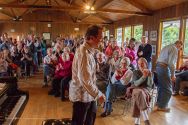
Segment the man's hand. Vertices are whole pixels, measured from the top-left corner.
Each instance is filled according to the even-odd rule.
[[[102,94],[99,98],[98,100],[100,105],[101,104],[104,103],[106,100],[106,98],[104,94]]]
[[[173,83],[175,82],[176,78],[175,76],[171,76],[171,79]]]
[[[140,56],[144,55],[143,54],[143,52],[141,51],[137,54]]]

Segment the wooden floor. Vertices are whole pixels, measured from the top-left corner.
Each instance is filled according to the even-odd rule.
[[[71,102],[61,102],[59,98],[56,98],[52,96],[48,96],[47,92],[48,92],[49,88],[41,88],[43,79],[42,80],[42,75],[43,74],[39,73],[38,74],[26,80],[19,80],[19,87],[23,90],[28,90],[30,95],[29,100],[21,117],[19,120],[18,125],[41,125],[42,121],[46,119],[53,119],[70,118],[71,116],[72,110],[72,106]],[[188,97],[185,97],[179,96],[175,98],[174,97],[172,98],[170,103],[171,111],[170,113],[156,112],[151,112],[150,117],[152,125],[188,125]],[[113,111],[111,116],[104,118],[102,118],[99,116],[102,111],[102,107],[99,107],[97,116],[96,123],[95,125],[134,125],[134,121],[130,114],[126,115],[122,115],[123,107],[124,106],[120,103],[115,103],[113,106],[114,111]]]

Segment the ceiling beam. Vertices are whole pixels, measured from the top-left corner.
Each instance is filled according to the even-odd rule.
[[[28,13],[32,8],[28,8],[19,16],[22,17]],[[40,0],[36,0],[33,2],[33,6],[34,5]]]
[[[60,6],[61,6],[59,2],[56,0],[54,0],[57,5]]]
[[[19,23],[28,22],[28,23],[32,22],[33,24],[33,22],[38,23],[45,23],[49,22],[54,23],[62,23],[75,24],[93,24],[106,25],[111,25],[108,23],[104,23],[90,22],[84,22],[86,21],[82,22],[78,22],[74,23],[76,22],[65,21],[61,22],[63,21],[47,21],[33,20],[25,20],[19,21],[5,20],[0,20],[0,22],[6,22]]]
[[[112,23],[114,22],[110,19],[108,18],[106,18],[106,17],[99,14],[95,14],[94,16],[96,16],[107,22]]]
[[[49,6],[33,5],[21,5],[5,4],[0,4],[0,7],[17,8],[26,8],[41,9],[54,10],[58,10],[73,11],[84,11],[84,8],[75,7],[71,6],[73,7],[61,6]],[[97,9],[96,12],[105,13],[121,13],[131,15],[149,16],[153,15],[152,14],[152,13],[145,12],[131,11],[122,10],[110,9],[109,9]]]
[[[2,10],[0,12],[1,13],[8,16],[12,18],[14,18],[14,15],[10,15],[12,14],[6,12]]]
[[[138,4],[138,0],[123,0],[126,2],[139,9],[143,12],[151,12],[151,10],[150,10],[143,5],[139,3]]]
[[[11,9],[11,12],[15,18],[17,16],[14,11],[13,8],[9,8]]]
[[[61,0],[64,2],[69,6],[71,6],[82,7],[71,0],[70,1],[66,0]]]
[[[115,0],[106,0],[104,3],[97,7],[95,8],[101,8],[105,7],[105,6]]]

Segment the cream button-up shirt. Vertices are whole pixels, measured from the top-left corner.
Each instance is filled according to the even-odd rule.
[[[102,94],[98,89],[96,85],[96,63],[94,57],[94,49],[86,42],[84,42],[76,51],[73,62],[72,67],[72,81],[70,82],[69,93],[69,99],[73,102],[79,101],[84,102],[89,102],[93,101],[98,97],[102,95]]]

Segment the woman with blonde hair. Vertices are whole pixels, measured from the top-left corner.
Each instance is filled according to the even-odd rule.
[[[127,88],[126,96],[129,97],[131,97],[133,101],[133,116],[135,119],[135,125],[140,125],[140,115],[142,114],[145,124],[146,125],[150,125],[149,116],[148,118],[148,113],[147,109],[149,108],[150,99],[150,95],[149,93],[153,85],[153,80],[151,71],[148,68],[148,64],[145,58],[141,57],[138,61],[138,70],[135,70],[133,73],[133,78],[131,83],[131,87]]]
[[[62,96],[62,100],[64,100],[65,99],[64,94],[64,88],[68,83],[71,79],[72,71],[72,61],[70,61],[70,57],[68,53],[62,53],[62,54],[59,58],[58,64],[56,66],[54,78],[52,82],[52,88],[49,92],[48,94],[51,95],[55,95],[53,96],[58,97],[61,95],[59,94],[63,94],[60,96]],[[61,85],[61,89],[60,91],[60,87]]]

